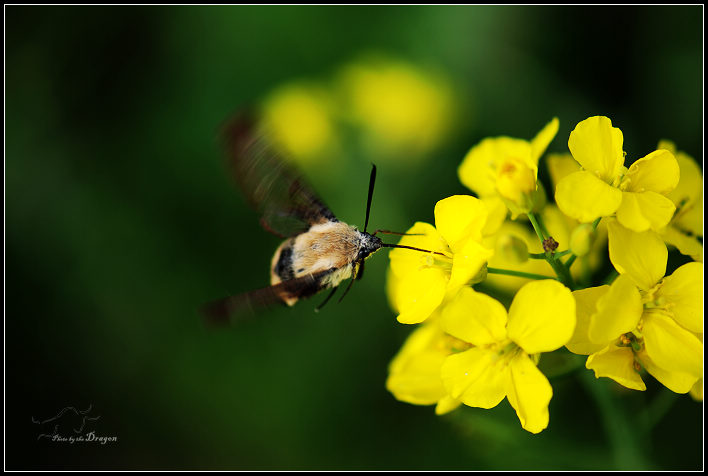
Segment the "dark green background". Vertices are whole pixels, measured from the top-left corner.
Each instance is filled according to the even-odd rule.
[[[634,160],[650,152],[665,137],[696,158],[702,158],[702,7],[28,7],[5,7],[6,176],[5,437],[7,469],[102,469],[698,469],[702,467],[702,404],[670,393],[649,378],[647,392],[626,392],[586,371],[554,379],[550,427],[536,437],[523,430],[507,401],[490,411],[464,408],[440,419],[431,409],[397,402],[384,388],[388,364],[411,329],[396,322],[384,293],[385,250],[368,261],[367,274],[341,304],[330,303],[319,315],[311,312],[321,297],[293,308],[272,311],[238,329],[206,329],[196,310],[205,300],[266,285],[270,258],[279,240],[263,231],[227,177],[215,133],[221,122],[244,104],[254,103],[278,85],[293,79],[324,79],[362,52],[375,51],[445,71],[461,91],[465,116],[454,135],[417,168],[380,164],[371,228],[405,229],[416,220],[431,221],[435,201],[464,190],[454,172],[468,148],[485,136],[504,134],[529,139],[554,115],[561,119],[560,131],[548,151],[567,152],[567,136],[578,121],[595,114],[608,115],[624,133],[626,149]],[[358,157],[330,176],[326,166],[304,172],[341,220],[362,226],[370,157]],[[32,419],[49,418],[68,405],[83,409],[91,405],[96,434],[119,437],[115,443],[71,445],[41,440]]]

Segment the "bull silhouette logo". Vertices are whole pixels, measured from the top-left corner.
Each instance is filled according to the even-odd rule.
[[[91,416],[92,404],[85,410],[78,410],[72,406],[63,408],[55,415],[47,419],[41,420],[31,417],[32,423],[38,425],[41,432],[38,436],[37,440],[44,438],[53,439],[57,437],[63,437],[71,435],[78,435],[83,434],[86,429],[87,425],[99,419],[100,416]]]

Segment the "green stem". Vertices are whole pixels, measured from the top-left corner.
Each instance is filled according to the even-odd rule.
[[[502,269],[498,268],[489,268],[488,266],[487,271],[488,273],[493,274],[507,275],[539,280],[544,279],[557,279],[551,276],[547,276],[538,274],[519,271]]]
[[[532,224],[533,227],[539,239],[542,243],[545,241],[545,237],[542,230],[540,225],[534,213],[532,212],[528,212],[527,215]]]
[[[559,258],[554,255],[556,254],[548,250],[543,256],[553,269],[558,277],[559,281],[572,290],[575,286],[568,267],[561,262]],[[545,240],[541,225],[538,219],[534,213],[528,212],[527,214],[537,235],[543,244]]]
[[[534,259],[547,259],[546,253],[529,253],[529,258]],[[554,257],[557,259],[571,253],[570,250],[565,250],[561,252],[554,253]]]
[[[631,470],[646,469],[647,465],[634,428],[627,416],[629,412],[624,409],[609,385],[615,385],[614,382],[609,382],[605,379],[596,379],[591,372],[584,372],[580,374],[584,388],[592,395],[596,403],[613,456],[615,470]]]
[[[677,395],[669,390],[664,388],[644,409],[644,410],[640,415],[640,420],[644,426],[644,431],[648,433],[652,430],[657,423],[665,416],[677,400]]]

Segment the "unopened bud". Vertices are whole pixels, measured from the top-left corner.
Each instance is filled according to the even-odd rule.
[[[579,257],[585,256],[589,253],[595,237],[595,231],[591,224],[581,224],[575,228],[571,234],[569,246],[572,253]]]
[[[512,202],[521,207],[528,207],[528,197],[536,188],[536,179],[534,170],[529,167],[524,161],[511,157],[503,161],[499,166],[497,173],[497,190],[502,197]]]
[[[514,235],[506,234],[500,236],[497,241],[495,246],[497,255],[501,256],[505,260],[514,263],[520,264],[526,262],[529,257],[528,247],[525,241]]]

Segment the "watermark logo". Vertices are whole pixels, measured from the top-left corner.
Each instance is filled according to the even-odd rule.
[[[53,442],[73,444],[76,443],[93,443],[104,444],[118,441],[116,436],[107,436],[99,434],[94,427],[96,423],[101,417],[98,415],[92,415],[92,404],[86,410],[78,410],[72,406],[66,407],[60,410],[56,415],[43,419],[38,419],[32,416],[31,421],[38,429],[38,435],[37,440],[48,440]]]

